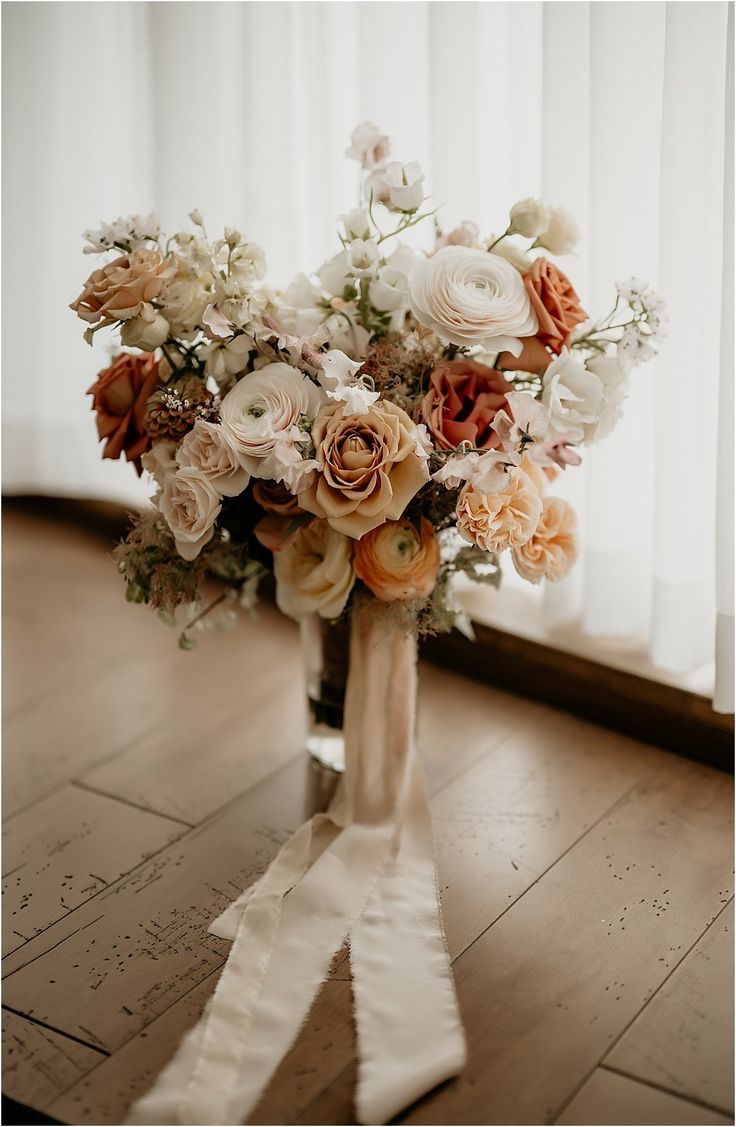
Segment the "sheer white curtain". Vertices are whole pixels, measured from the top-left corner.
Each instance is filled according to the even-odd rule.
[[[334,218],[353,201],[356,167],[342,157],[353,124],[369,117],[391,134],[396,155],[420,161],[447,222],[473,217],[485,231],[503,225],[509,205],[521,195],[537,194],[574,212],[584,236],[569,271],[590,312],[608,308],[614,280],[633,273],[650,279],[670,303],[672,332],[657,364],[637,371],[626,417],[612,438],[586,454],[585,469],[567,474],[561,488],[578,507],[583,528],[584,556],[572,579],[545,592],[546,615],[554,623],[578,617],[589,634],[646,636],[655,664],[680,672],[713,659],[717,605],[721,671],[730,652],[733,608],[728,552],[732,550],[732,375],[732,260],[723,254],[732,217],[732,183],[723,147],[732,127],[726,117],[727,3],[173,3],[15,3],[4,8],[4,49],[5,488],[134,499],[137,486],[124,466],[99,461],[84,392],[101,363],[100,351],[88,349],[66,304],[76,294],[84,268],[78,232],[101,218],[154,207],[171,228],[197,205],[213,227],[236,224],[267,249],[271,279],[286,282],[297,270],[317,264],[335,248]],[[731,678],[724,675],[715,702],[726,709]],[[716,528],[719,536],[719,583],[716,591]]]

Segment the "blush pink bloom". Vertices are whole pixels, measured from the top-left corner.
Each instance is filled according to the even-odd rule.
[[[506,403],[506,396],[513,386],[499,372],[472,360],[459,359],[441,364],[430,375],[430,387],[421,404],[421,417],[435,438],[437,446],[444,449],[451,449],[465,442],[478,449],[492,449],[500,445],[500,441],[492,426],[497,413]]]

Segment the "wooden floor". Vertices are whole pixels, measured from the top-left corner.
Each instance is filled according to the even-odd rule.
[[[143,608],[126,606],[118,577],[99,535],[10,510],[5,519],[4,580],[4,1091],[8,1096],[67,1124],[120,1124],[132,1099],[148,1087],[210,996],[229,945],[207,934],[207,923],[267,865],[277,848],[324,796],[300,749],[303,703],[296,627],[267,608],[257,622],[204,640],[192,654],[177,651],[175,635]],[[420,743],[430,783],[445,922],[471,1055],[465,1074],[415,1105],[401,1121],[438,1124],[720,1124],[733,1122],[732,952],[733,890],[730,777],[427,665],[421,669]],[[251,1120],[256,1124],[347,1124],[353,1122],[354,1041],[348,964],[338,957],[307,1024]]]

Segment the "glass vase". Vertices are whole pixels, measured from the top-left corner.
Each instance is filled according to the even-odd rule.
[[[301,635],[306,681],[308,710],[306,748],[317,763],[335,772],[343,772],[345,765],[343,726],[345,691],[348,671],[350,626],[345,618],[332,623],[315,614],[301,621]]]

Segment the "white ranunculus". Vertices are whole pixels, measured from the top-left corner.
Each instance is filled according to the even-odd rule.
[[[198,420],[191,431],[186,434],[177,452],[176,459],[180,467],[190,466],[199,470],[210,482],[217,492],[230,498],[238,495],[247,487],[251,475],[241,462],[237,449],[224,428],[219,424],[203,420]]]
[[[375,239],[353,239],[348,248],[348,259],[351,272],[357,277],[369,276],[374,272],[379,256],[378,248]]]
[[[514,204],[510,211],[510,223],[509,234],[519,234],[526,238],[535,238],[547,230],[550,220],[550,211],[541,201],[533,197],[527,197]]]
[[[365,240],[370,238],[371,225],[368,210],[364,208],[356,208],[341,216],[346,238],[350,241],[357,239]]]
[[[598,423],[603,403],[603,386],[600,378],[567,350],[563,349],[559,356],[550,364],[543,376],[542,402],[550,414],[550,427],[553,432],[570,437],[577,442],[584,438],[586,425]]]
[[[213,527],[221,509],[221,496],[202,472],[194,467],[182,467],[166,478],[158,503],[159,510],[173,535],[179,553],[185,560],[193,560],[213,536]]]
[[[587,359],[586,366],[600,380],[603,391],[602,409],[596,422],[586,425],[583,441],[588,445],[606,438],[612,431],[623,413],[623,405],[629,392],[629,378],[614,355],[602,355]]]
[[[423,261],[423,257],[420,253],[405,245],[400,245],[379,270],[377,276],[370,284],[369,294],[371,305],[380,312],[393,312],[408,308],[408,275],[414,267]]]
[[[121,341],[123,345],[140,349],[147,352],[151,352],[165,342],[170,334],[169,322],[159,313],[155,313],[152,320],[140,316],[127,320],[121,327]]]
[[[520,354],[523,346],[520,338],[530,336],[537,332],[538,324],[519,272],[504,259],[484,251],[462,247],[446,247],[414,267],[409,276],[409,294],[411,309],[418,321],[435,332],[443,341],[463,346],[479,345],[495,352],[510,351],[515,357]]]
[[[293,448],[309,439],[309,434],[302,429],[302,419],[314,419],[324,401],[324,394],[306,375],[286,363],[271,363],[241,379],[223,399],[220,410],[222,425],[238,452],[241,462],[254,477],[284,481],[285,452],[277,447]]]
[[[569,213],[560,207],[552,207],[550,211],[549,223],[543,233],[537,237],[535,245],[546,249],[556,255],[564,255],[573,251],[579,240],[579,229],[575,221]]]
[[[282,613],[298,620],[315,613],[332,620],[343,611],[355,581],[353,565],[353,545],[349,537],[333,529],[326,520],[315,520],[301,526],[274,554],[274,571],[276,582],[276,602]]]
[[[411,212],[418,209],[424,198],[424,176],[418,162],[412,162],[405,164],[398,162],[390,162],[383,171],[388,190],[390,205],[393,209],[404,212]]]

